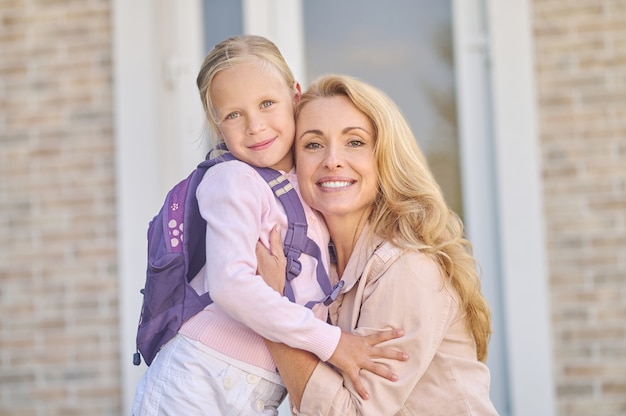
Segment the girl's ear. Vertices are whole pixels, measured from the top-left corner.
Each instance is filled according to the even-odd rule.
[[[294,81],[294,104],[298,104],[302,96],[302,92],[300,83],[296,81]]]

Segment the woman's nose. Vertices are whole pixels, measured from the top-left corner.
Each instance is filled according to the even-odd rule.
[[[342,158],[339,151],[335,147],[330,146],[327,150],[325,157],[324,164],[328,169],[334,169],[343,166]]]

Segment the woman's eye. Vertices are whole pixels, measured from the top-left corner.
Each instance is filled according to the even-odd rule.
[[[261,108],[265,108],[270,107],[273,103],[274,102],[270,100],[266,100],[261,103]]]
[[[362,140],[358,139],[353,139],[349,141],[349,146],[352,147],[359,147],[364,145],[364,143]]]
[[[322,146],[318,143],[312,142],[314,143],[309,143],[304,146],[306,150],[307,149],[318,149]]]

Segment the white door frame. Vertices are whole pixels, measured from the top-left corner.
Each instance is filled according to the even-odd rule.
[[[501,269],[503,280],[503,304],[505,308],[505,323],[512,416],[555,415],[555,389],[552,368],[551,318],[549,299],[550,290],[548,278],[541,175],[541,155],[537,121],[536,89],[531,14],[531,2],[527,0],[510,0],[506,2],[489,0],[487,10],[491,63],[491,82],[493,110],[494,153],[498,180],[497,193]]]
[[[203,157],[206,149],[202,142],[204,114],[194,81],[202,59],[202,18],[200,0],[143,0],[137,1],[113,0],[114,125],[116,153],[116,181],[120,338],[122,414],[129,414],[136,384],[147,367],[143,363],[139,368],[132,365],[136,332],[142,299],[139,291],[145,282],[146,260],[146,234],[148,221],[157,213],[167,190],[188,174]]]
[[[509,416],[554,415],[554,390],[549,322],[548,291],[539,168],[540,157],[535,110],[532,35],[528,0],[512,0],[502,4],[492,0],[453,0],[454,26],[467,28],[455,32],[459,119],[466,225],[480,262],[491,272],[500,271],[500,284],[489,288],[491,296],[501,298],[503,339],[499,348],[507,368]],[[123,414],[129,414],[135,387],[146,366],[132,367],[131,359],[145,273],[147,221],[155,214],[167,189],[186,174],[203,155],[205,149],[198,143],[203,117],[194,82],[202,57],[201,0],[113,1],[113,12],[114,109],[116,154],[120,345],[123,400]],[[297,78],[305,82],[301,0],[243,0],[245,32],[269,36],[281,49]],[[476,73],[476,48],[488,48],[491,65],[489,75]],[[478,9],[485,9],[484,24],[489,34],[487,38],[473,37]],[[486,149],[485,134],[492,134],[493,148]],[[484,107],[492,105],[491,114],[484,114]],[[476,85],[486,86],[481,97]],[[481,148],[487,153],[475,153]]]
[[[499,2],[495,0],[453,0],[453,6],[457,94],[464,201],[465,224],[477,258],[483,268],[483,289],[494,311],[494,332],[490,346],[491,354],[489,362],[493,377],[508,384],[505,390],[500,383],[492,383],[492,395],[501,412],[509,416],[540,415],[555,415],[548,284],[541,189],[539,140],[537,130],[530,2],[526,0]]]

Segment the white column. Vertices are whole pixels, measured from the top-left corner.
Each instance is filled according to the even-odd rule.
[[[490,345],[489,365],[492,372],[492,399],[503,416],[554,415],[554,389],[550,334],[549,292],[545,262],[545,245],[540,182],[540,156],[537,129],[530,13],[528,0],[502,2],[486,0],[455,0],[453,4],[455,39],[455,63],[457,71],[457,94],[463,179],[465,223],[477,257],[483,269],[483,290],[492,307],[494,331]]]
[[[303,84],[307,83],[304,65],[304,35],[302,11],[302,0],[242,0],[244,33],[265,36],[278,46],[294,74],[295,78]]]
[[[555,415],[555,387],[553,382],[549,297],[540,166],[540,154],[537,121],[530,2],[526,0],[495,1],[488,0],[488,21],[491,51],[494,132],[500,238],[500,260],[503,277],[503,302],[505,309],[507,341],[510,375],[510,393],[513,416],[538,415]]]
[[[464,223],[482,272],[482,290],[491,308],[493,333],[489,345],[488,365],[491,371],[491,383],[490,394],[496,408],[505,416],[509,403],[508,365],[502,299],[502,275],[499,262],[498,214],[492,121],[488,36],[485,19],[485,0],[460,0],[453,3],[453,16],[456,86],[459,139],[462,178]]]
[[[116,154],[116,176],[118,260],[121,373],[123,414],[130,414],[130,407],[135,386],[144,369],[132,366],[132,355],[134,351],[134,339],[139,316],[141,279],[145,274],[145,222],[158,192],[158,182],[155,175],[158,153],[155,139],[157,135],[156,85],[155,58],[152,35],[152,16],[149,0],[130,2],[122,0],[113,0],[113,16],[114,40],[113,45],[114,81],[114,115]],[[142,164],[136,164],[140,155]]]
[[[139,368],[132,365],[136,332],[142,299],[140,292],[145,280],[146,260],[146,234],[148,222],[158,212],[166,191],[177,181],[183,178],[204,155],[204,149],[199,141],[203,118],[201,104],[195,88],[195,77],[201,61],[201,5],[199,0],[184,0],[134,1],[114,0],[112,18],[113,33],[114,113],[116,156],[118,259],[120,333],[122,414],[129,414],[136,384],[147,367],[143,363]]]
[[[159,169],[162,197],[176,183],[188,175],[193,168],[204,158],[209,147],[205,134],[207,127],[204,113],[196,82],[196,78],[203,59],[203,24],[200,0],[188,0],[181,2],[174,0],[158,0],[158,7],[154,7],[154,30],[157,66],[152,70],[158,74],[156,89],[157,93],[156,97],[159,115],[158,143]]]

